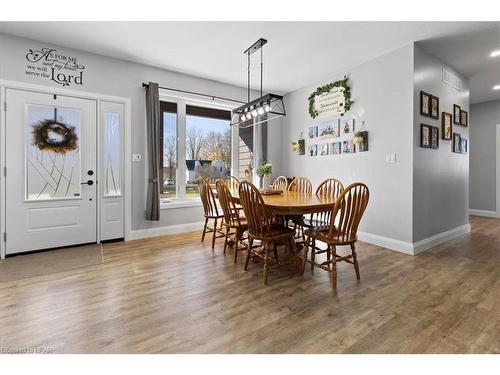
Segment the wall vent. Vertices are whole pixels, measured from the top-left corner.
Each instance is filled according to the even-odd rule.
[[[461,92],[463,88],[463,84],[461,78],[449,70],[443,67],[442,72],[442,81],[447,84],[456,89]]]

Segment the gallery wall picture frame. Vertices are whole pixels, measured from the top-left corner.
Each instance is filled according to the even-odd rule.
[[[344,140],[342,143],[342,154],[350,154],[355,153],[355,148],[354,144],[352,140]]]
[[[464,110],[460,110],[460,125],[463,126],[468,126],[468,112]]]
[[[363,139],[363,141],[362,143],[357,145],[357,152],[365,152],[369,150],[368,141],[368,131],[361,131],[359,133]]]
[[[309,139],[313,139],[318,137],[318,126],[316,125],[312,126],[311,125],[308,129],[308,137]]]
[[[328,147],[328,154],[331,155],[341,155],[342,143],[339,141],[336,142],[331,142]]]
[[[340,123],[340,119],[330,121],[321,123],[318,126],[318,137],[321,139],[334,138],[338,138],[340,135],[339,129]]]
[[[305,155],[305,139],[299,139],[298,142],[298,154],[301,155]]]
[[[420,91],[420,114],[423,116],[427,117],[431,117],[431,97],[432,95],[423,91]]]
[[[442,112],[442,139],[445,140],[452,140],[453,131],[452,124],[452,113]]]
[[[420,147],[423,148],[430,148],[431,146],[431,126],[425,124],[421,124],[420,135]]]
[[[468,140],[466,138],[460,137],[460,153],[465,154],[468,152]]]
[[[354,133],[355,129],[355,119],[353,118],[349,119],[342,119],[342,121],[340,123],[340,133],[343,134],[350,134]]]
[[[318,151],[319,155],[324,156],[328,155],[328,143],[326,143],[318,145],[319,149]]]
[[[430,112],[430,117],[434,119],[439,119],[439,98],[433,95],[431,95],[430,103],[431,102],[430,106],[431,114]]]
[[[434,126],[431,126],[430,128],[431,132],[430,147],[432,149],[438,149],[439,147],[439,128]]]
[[[461,145],[461,137],[459,133],[453,133],[453,139],[452,148],[452,152],[457,153],[461,153],[460,147]]]
[[[458,105],[454,104],[453,107],[453,123],[456,125],[460,125],[460,115],[461,107]]]
[[[308,146],[308,155],[311,156],[317,156],[318,150],[318,146],[317,144],[313,144]]]

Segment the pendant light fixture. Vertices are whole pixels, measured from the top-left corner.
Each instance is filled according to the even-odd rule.
[[[263,88],[263,46],[267,43],[266,39],[261,38],[246,50],[244,52],[247,56],[248,61],[247,88],[247,103],[233,110],[232,115],[231,126],[238,126],[244,128],[273,120],[286,115],[285,108],[282,96],[270,93],[263,95],[262,86]],[[260,97],[251,101],[250,94],[250,89],[251,55],[260,50],[261,55],[260,68]]]

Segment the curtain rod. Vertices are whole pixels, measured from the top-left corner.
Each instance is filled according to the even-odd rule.
[[[227,101],[238,103],[245,104],[245,102],[238,100],[211,95],[200,93],[189,91],[159,86],[160,89],[177,92],[183,93],[211,98],[213,100],[217,99]],[[145,88],[149,86],[150,85],[146,83],[142,83],[142,86]]]

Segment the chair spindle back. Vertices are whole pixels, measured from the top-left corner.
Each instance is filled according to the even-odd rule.
[[[216,185],[219,202],[224,216],[224,220],[227,225],[235,227],[235,226],[240,227],[241,225],[241,221],[233,199],[231,195],[230,190],[226,182],[222,180],[217,180]]]
[[[283,176],[279,176],[273,183],[271,186],[271,189],[276,190],[287,191],[288,186],[288,182],[287,178]]]
[[[308,178],[304,177],[296,177],[290,184],[288,187],[288,191],[299,192],[305,194],[312,194],[312,184]]]
[[[259,237],[266,233],[271,227],[271,216],[267,210],[259,190],[251,183],[244,181],[240,183],[239,192],[240,201],[248,224],[248,232],[251,237]]]
[[[198,181],[198,187],[200,196],[204,210],[205,216],[210,217],[219,216],[219,210],[216,198],[213,191],[209,181],[201,177]]]

